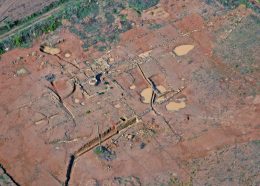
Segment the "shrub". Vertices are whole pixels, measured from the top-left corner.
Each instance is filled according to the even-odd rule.
[[[22,42],[22,37],[19,35],[15,35],[13,39],[13,42],[14,46],[19,47],[21,46]]]
[[[4,53],[5,52],[4,47],[0,46],[0,55]]]
[[[158,24],[151,24],[150,26],[149,24],[149,29],[154,30],[159,29],[164,25]]]
[[[97,46],[98,51],[102,52],[107,50],[107,47],[105,46]]]
[[[241,4],[244,4],[248,6],[250,5],[249,0],[219,0],[220,2],[220,3],[229,8],[233,8]]]
[[[100,25],[98,21],[94,21],[96,22],[93,22],[85,27],[85,31],[87,32],[94,33],[98,32],[99,28],[100,30]]]
[[[114,14],[108,13],[106,13],[105,16],[108,24],[110,24],[114,23],[115,19],[113,15]]]
[[[128,0],[129,6],[134,9],[140,12],[151,7],[156,5],[159,1],[160,0]]]
[[[121,28],[120,32],[124,32],[132,28],[132,26],[131,21],[130,23],[127,19],[126,21],[120,21],[120,22],[122,26],[122,30]]]
[[[83,4],[82,2],[79,6],[79,8],[77,12],[77,17],[80,19],[82,19],[86,17],[91,15],[96,16],[99,12],[99,7],[97,3],[95,2],[97,1],[94,1],[89,4],[81,5]]]

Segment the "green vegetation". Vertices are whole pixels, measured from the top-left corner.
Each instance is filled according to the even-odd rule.
[[[159,29],[164,25],[160,24],[151,24],[150,26],[149,24],[149,29],[154,30]]]
[[[97,146],[93,151],[99,158],[105,160],[110,161],[116,158],[116,157],[115,153],[114,153],[107,148],[103,146]]]
[[[97,46],[97,49],[102,52],[107,50],[107,46]]]
[[[108,24],[110,24],[114,23],[115,19],[115,18],[112,13],[108,12],[105,14],[106,19]]]
[[[91,23],[86,27],[85,26],[85,31],[90,33],[94,33],[98,32],[101,27],[100,23],[96,21]]]
[[[258,62],[256,53],[259,46],[260,20],[258,16],[251,15],[246,17],[244,21],[233,31],[225,41],[215,48],[216,53],[223,58],[223,62],[229,65],[239,72],[243,75],[249,75],[253,73],[257,72],[258,68],[256,68]]]
[[[45,8],[41,11],[23,19],[18,21],[9,21],[6,28],[11,29],[22,24],[26,23],[25,28],[21,31],[12,35],[4,40],[0,41],[0,54],[4,53],[6,48],[11,49],[17,47],[26,47],[30,46],[33,40],[38,37],[44,33],[55,31],[61,24],[61,20],[68,17],[72,20],[73,15],[82,16],[85,14],[89,15],[90,14],[97,11],[96,4],[96,0],[90,2],[90,4],[83,0],[74,1],[68,0],[60,0],[59,2],[53,3]],[[52,16],[42,21],[27,28],[27,24],[30,25],[31,21],[35,18],[45,13],[53,8],[58,6],[66,2],[71,3],[70,6],[66,6]],[[85,11],[82,11],[84,6]],[[1,35],[1,30],[0,33]]]
[[[1,41],[0,43],[0,55],[4,53],[5,52],[4,47],[5,47],[3,43]]]
[[[160,0],[128,0],[129,6],[139,12],[140,12],[151,7],[156,5],[159,1]]]
[[[22,43],[22,37],[19,35],[15,35],[14,39],[13,40],[14,44],[16,47],[20,47]]]
[[[78,19],[82,19],[88,16],[94,16],[98,15],[99,11],[99,7],[97,3],[95,2],[97,1],[92,1],[95,3],[89,3],[91,4],[85,3],[80,3],[80,1],[77,7],[79,9],[75,10],[77,11],[77,15],[76,13]]]
[[[245,4],[249,1],[247,0],[219,0],[221,4],[222,4],[227,7],[233,7],[237,6],[241,4]]]
[[[58,0],[60,1],[56,1],[45,7],[41,10],[31,15],[19,20],[15,20],[7,19],[4,21],[4,25],[0,27],[0,34],[1,34],[5,33],[9,31],[13,28],[17,26],[19,26],[23,24],[31,21],[37,18],[43,14],[57,7],[66,2],[68,2],[71,0]]]
[[[260,140],[256,140],[252,141],[253,144],[256,145],[260,145]]]
[[[260,13],[260,12],[259,8],[258,8],[252,4],[253,3],[248,0],[217,0],[226,7],[229,8],[234,8],[240,5],[241,4],[243,4],[247,6],[247,7],[252,9],[258,13]],[[259,0],[258,1],[259,3]]]
[[[120,15],[121,22],[122,21],[127,21],[127,15]]]
[[[33,40],[44,33],[47,33],[56,30],[61,24],[60,19],[61,21],[61,16],[59,15],[57,16],[52,16],[49,18],[41,22],[36,24],[33,26],[23,30],[19,32],[0,42],[0,54],[2,54],[5,52],[5,48],[7,48],[11,49],[17,47],[26,47],[30,46]]]
[[[11,49],[17,47],[26,47],[30,46],[34,39],[45,33],[54,32],[61,24],[61,20],[66,19],[72,23],[68,28],[71,32],[75,34],[84,42],[83,47],[86,49],[93,45],[97,45],[98,50],[103,51],[109,49],[111,43],[117,42],[119,39],[119,34],[132,28],[132,23],[128,20],[126,15],[120,15],[120,12],[127,7],[131,7],[138,11],[144,10],[158,3],[159,0],[127,0],[129,1],[109,0],[103,1],[101,6],[97,0],[87,1],[89,0],[61,0],[51,4],[40,11],[18,21],[9,20],[5,20],[4,24],[0,24],[0,35],[7,32],[18,26],[21,26],[20,32],[17,32],[0,41],[0,54],[4,53],[6,49]],[[55,9],[55,13],[51,16],[38,22],[34,21],[46,12]],[[119,29],[118,23],[115,23],[116,17],[120,17],[121,28]]]
[[[117,42],[119,39],[119,34],[128,30],[132,28],[130,21],[126,19],[126,16],[119,14],[127,5],[125,1],[111,0],[107,0],[102,3],[100,9],[102,9],[102,13],[98,14],[94,13],[99,11],[93,11],[93,12],[86,17],[88,18],[83,20],[78,17],[71,19],[72,24],[69,28],[71,32],[75,34],[84,42],[83,47],[86,51],[90,46],[93,46],[100,51],[104,51],[111,48],[110,44]],[[119,29],[117,23],[115,23],[116,17],[120,17],[122,29]],[[74,22],[78,24],[76,29]]]
[[[2,174],[1,176],[0,174],[0,185],[1,183],[7,185],[12,184],[8,181],[10,181],[10,179],[6,174]]]

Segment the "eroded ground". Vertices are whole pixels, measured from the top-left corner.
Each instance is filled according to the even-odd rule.
[[[0,69],[0,162],[13,179],[21,185],[60,185],[65,182],[70,156],[87,142],[109,127],[115,127],[118,121],[136,116],[139,122],[122,131],[117,135],[102,144],[115,153],[111,161],[101,159],[91,150],[76,159],[69,180],[70,185],[197,185],[260,185],[259,171],[260,97],[259,91],[260,29],[260,18],[254,12],[241,6],[234,10],[228,11],[215,4],[207,4],[200,0],[181,1],[173,0],[162,0],[158,5],[143,12],[140,18],[132,9],[127,11],[127,18],[135,23],[133,28],[120,35],[120,41],[108,51],[101,52],[92,47],[86,51],[81,47],[83,42],[65,28],[54,34],[49,34],[36,41],[32,48],[12,50],[1,56]],[[56,55],[50,55],[39,51],[41,43],[55,46],[62,51]],[[102,71],[101,82],[96,86],[93,78]],[[155,85],[151,89],[150,81]],[[155,99],[150,98],[155,94]]]

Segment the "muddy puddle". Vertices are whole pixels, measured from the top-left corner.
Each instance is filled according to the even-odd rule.
[[[186,107],[186,103],[184,102],[176,103],[178,102],[170,102],[170,103],[166,105],[166,109],[169,111],[180,111],[178,110],[182,109]]]
[[[142,102],[148,104],[151,102],[152,94],[153,91],[152,88],[148,88],[144,89],[141,93],[142,98]],[[165,87],[164,87],[160,85],[158,87],[157,85],[157,89],[161,92],[159,93],[165,93],[166,91]],[[156,99],[156,102],[160,102],[164,100],[164,97],[159,97],[161,98]]]
[[[194,45],[182,45],[178,46],[174,49],[174,53],[178,56],[182,56],[187,55],[190,51],[194,49]]]

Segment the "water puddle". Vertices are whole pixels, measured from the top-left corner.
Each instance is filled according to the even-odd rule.
[[[148,104],[151,102],[152,92],[152,88],[148,88],[144,89],[141,93],[142,98],[143,98],[142,102]],[[165,87],[164,87],[160,85],[158,86],[157,87],[157,88],[160,92],[161,93],[167,92],[166,91]],[[160,102],[164,100],[164,97],[160,97],[162,98],[158,98],[156,101],[156,102]]]
[[[187,54],[192,50],[194,49],[194,45],[181,45],[179,46],[174,49],[174,53],[178,56],[183,56]]]
[[[41,51],[51,55],[56,55],[60,53],[62,51],[58,48],[56,48],[45,46],[41,46],[40,49]]]
[[[64,57],[65,55],[65,58],[70,58],[71,56],[71,54],[69,53],[65,53]]]
[[[166,105],[166,109],[169,111],[180,111],[178,110],[182,109],[186,107],[186,103],[184,102],[176,103],[178,102],[170,102],[170,103]]]
[[[130,89],[133,90],[137,87],[133,84],[133,85],[130,86]]]

